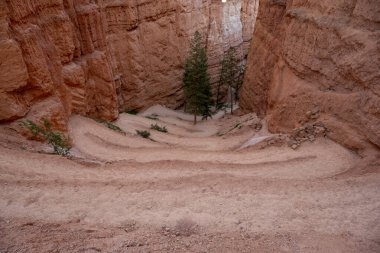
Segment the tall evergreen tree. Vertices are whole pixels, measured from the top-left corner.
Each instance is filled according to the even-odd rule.
[[[184,84],[184,90],[186,102],[186,110],[194,114],[194,125],[197,121],[197,115],[202,115],[207,117],[211,115],[210,111],[211,101],[211,95],[210,78],[208,72],[208,63],[206,51],[202,44],[202,39],[201,34],[197,31],[194,35],[190,45],[190,51],[187,59],[185,65],[185,71],[183,80]]]
[[[226,94],[222,90],[230,90],[230,96],[231,114],[233,109],[234,100],[237,101],[239,92],[242,82],[242,76],[244,69],[240,66],[239,61],[236,55],[237,55],[236,49],[231,47],[224,53],[223,59],[221,63],[220,78],[218,83],[216,99],[216,108],[220,108],[222,104],[222,99]]]
[[[236,83],[235,81],[234,91],[234,95],[235,101],[239,101],[240,97],[240,91],[242,86],[243,86],[245,70],[245,66],[241,65],[239,68],[238,77]]]

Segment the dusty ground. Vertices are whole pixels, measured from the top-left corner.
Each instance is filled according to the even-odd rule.
[[[0,130],[0,252],[281,252],[380,252],[380,175],[375,167],[365,173],[347,173],[363,162],[360,157],[327,139],[319,139],[312,143],[303,144],[301,148],[295,151],[285,146],[259,149],[245,145],[270,135],[263,129],[259,132],[248,126],[256,120],[253,116],[235,117],[222,117],[193,126],[186,115],[156,107],[139,116],[122,115],[117,123],[127,134],[117,133],[92,120],[76,116],[70,120],[70,133],[74,146],[71,159],[28,151],[42,148],[36,143],[24,143],[7,130]],[[151,139],[143,139],[135,134],[135,130],[147,130],[154,121],[167,128],[169,133],[162,133],[151,130]],[[153,115],[157,120],[145,118]]]

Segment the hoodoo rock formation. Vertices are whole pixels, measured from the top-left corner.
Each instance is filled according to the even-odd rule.
[[[380,4],[378,0],[358,1],[347,1],[277,0],[260,0],[260,6],[255,28],[252,47],[248,59],[247,70],[241,100],[241,107],[246,111],[254,111],[267,118],[270,130],[277,132],[282,131],[286,132],[311,122],[320,121],[327,126],[331,138],[355,150],[361,150],[370,146],[380,147],[380,21]]]
[[[167,0],[163,1],[149,0],[142,1],[112,0],[91,1],[87,0],[0,0],[0,122],[6,122],[25,117],[32,119],[49,118],[58,128],[65,129],[67,117],[73,113],[111,120],[117,117],[119,111],[123,110],[138,109],[159,103],[175,108],[183,103],[182,85],[183,65],[186,56],[189,39],[196,30],[200,31],[206,40],[210,64],[210,73],[214,82],[218,79],[219,63],[224,51],[231,45],[238,48],[245,55],[252,35],[258,0],[233,0],[223,3],[218,0]]]

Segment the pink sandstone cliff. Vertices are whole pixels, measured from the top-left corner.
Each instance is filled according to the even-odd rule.
[[[254,111],[267,118],[270,130],[274,132],[289,132],[294,128],[299,127],[311,122],[322,121],[330,131],[329,136],[350,148],[359,151],[368,147],[380,147],[380,2],[376,0],[317,0],[261,0],[253,38],[251,50],[249,54],[245,81],[241,96],[241,106],[244,111]]]
[[[183,65],[186,56],[189,40],[195,31],[199,30],[207,40],[207,46],[210,63],[210,73],[214,83],[217,79],[220,60],[224,51],[231,45],[237,47],[244,57],[248,50],[257,9],[257,0],[231,0],[223,4],[218,0],[100,0],[96,1],[84,0],[0,0],[0,122],[7,122],[22,118],[37,120],[43,118],[49,118],[57,128],[64,130],[69,116],[74,113],[109,120],[117,118],[119,111],[142,108],[159,103],[175,108],[183,103],[182,83]]]

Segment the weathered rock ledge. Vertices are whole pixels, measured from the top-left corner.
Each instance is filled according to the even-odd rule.
[[[267,117],[270,130],[274,132],[290,132],[294,129],[316,121],[323,122],[329,131],[328,136],[354,150],[363,150],[369,147],[380,147],[380,6],[377,0],[361,1],[323,1],[301,0],[286,1],[260,0],[260,7],[255,28],[251,50],[249,54],[245,81],[241,96],[241,106],[244,111],[253,111]],[[318,109],[318,118],[310,119],[311,112]]]

